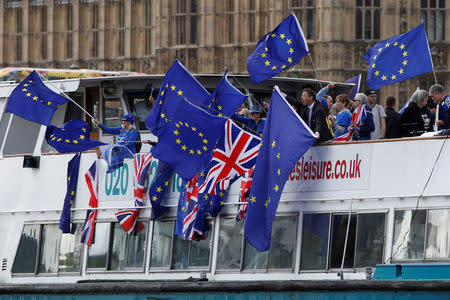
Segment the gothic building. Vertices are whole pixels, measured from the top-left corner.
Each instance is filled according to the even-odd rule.
[[[291,12],[297,15],[309,44],[311,57],[304,57],[298,65],[284,72],[284,76],[315,78],[314,65],[321,80],[343,81],[359,73],[363,74],[362,90],[366,85],[367,64],[363,57],[367,50],[378,41],[403,33],[424,22],[427,32],[437,80],[450,89],[449,52],[450,24],[445,16],[449,14],[450,0],[254,0],[39,0],[0,0],[0,44],[0,61],[2,66],[26,66],[52,68],[67,68],[75,66],[81,68],[136,71],[157,74],[164,74],[176,57],[193,73],[222,73],[226,67],[231,73],[246,73],[246,60],[260,38],[273,28]],[[435,80],[431,73],[388,86],[380,88],[380,103],[389,95],[394,95],[403,103],[418,86],[427,89]]]

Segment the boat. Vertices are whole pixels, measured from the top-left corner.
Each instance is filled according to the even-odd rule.
[[[140,217],[146,228],[136,235],[126,235],[114,214],[120,210],[134,207],[132,176],[133,166],[130,160],[113,173],[106,174],[106,164],[101,162],[99,172],[98,213],[95,229],[95,242],[89,247],[81,243],[81,229],[86,217],[90,195],[84,176],[93,162],[98,159],[97,151],[82,152],[76,197],[72,207],[72,233],[62,234],[58,227],[66,189],[67,164],[74,154],[58,154],[44,139],[45,127],[4,112],[9,97],[16,84],[0,84],[0,227],[1,248],[0,294],[6,297],[60,298],[133,297],[137,299],[177,299],[193,297],[204,299],[280,298],[325,299],[339,297],[350,299],[365,297],[369,299],[384,299],[396,295],[400,297],[425,297],[448,298],[450,245],[448,241],[450,209],[447,171],[450,163],[447,136],[418,137],[384,140],[316,144],[296,164],[283,191],[273,227],[271,249],[260,253],[243,239],[243,222],[235,222],[239,201],[239,181],[232,185],[219,217],[209,219],[211,230],[205,240],[187,242],[174,234],[174,223],[182,179],[175,174],[172,178],[166,205],[171,207],[160,220],[150,221],[151,205],[147,196]],[[67,95],[106,125],[118,125],[123,114],[134,113],[142,139],[155,139],[143,124],[151,106],[148,98],[153,86],[156,94],[164,75],[130,75],[124,76],[55,80],[44,83],[50,88]],[[269,98],[274,84],[284,92],[297,98],[305,85],[317,90],[328,83],[310,79],[288,78],[273,78],[255,86],[246,75],[233,75],[228,78],[236,87],[258,99]],[[86,114],[70,102],[59,107],[51,123],[58,126],[74,118],[85,120],[91,125],[91,137],[106,143],[115,143],[115,137],[98,131]],[[197,80],[211,92],[223,76],[214,74],[196,75]],[[353,84],[337,83],[335,92],[349,94]],[[151,163],[150,177],[154,178],[157,167],[157,160]],[[145,143],[140,152],[148,153],[151,146]]]

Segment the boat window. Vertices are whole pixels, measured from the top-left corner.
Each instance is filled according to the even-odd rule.
[[[355,268],[362,268],[368,266],[374,266],[383,261],[385,221],[385,213],[379,213],[377,214],[358,214],[357,223],[356,251],[355,256]]]
[[[73,234],[62,234],[57,224],[48,224],[40,225],[36,224],[24,226],[20,243],[12,269],[12,274],[25,273],[39,274],[46,273],[51,273],[76,272],[80,273],[81,267],[83,245],[80,243],[82,224],[73,223],[72,228]],[[39,263],[36,264],[37,257],[39,257]]]
[[[268,269],[289,269],[293,268],[293,262],[294,252],[297,234],[297,215],[293,215],[291,216],[276,216],[273,224],[272,235],[271,247],[268,254]]]
[[[44,225],[42,229],[41,245],[40,250],[39,261],[40,259],[38,271],[40,273],[56,273],[58,268],[59,249],[61,241],[61,232],[56,223],[52,225]]]
[[[329,268],[341,268],[344,247],[347,229],[348,219],[348,214],[336,214],[332,216],[332,224],[330,244],[330,257]],[[354,257],[355,242],[356,232],[356,215],[352,214],[350,220],[350,225],[345,256],[344,268],[349,268],[353,267]]]
[[[89,248],[88,261],[87,268],[100,268],[107,269],[107,255],[109,243],[110,229],[110,223],[96,223],[95,227],[94,240],[95,241]]]
[[[304,214],[303,216],[302,243],[300,267],[303,270],[319,270],[326,269],[330,221],[330,214],[326,213],[320,214]]]
[[[71,101],[68,101],[65,113],[64,122],[65,123],[71,120],[76,119],[83,120],[84,118],[84,113],[76,104]],[[84,99],[83,101],[84,96],[83,93],[77,92],[73,92],[68,95],[73,101],[74,101],[82,107],[84,106]]]
[[[144,264],[145,245],[146,235],[146,230],[142,230],[135,235],[128,235],[119,223],[113,223],[113,237],[112,254],[110,270],[123,270],[129,268],[143,268]]]
[[[242,247],[243,239],[243,224],[238,222],[233,218],[221,218],[217,262],[217,269],[231,270],[232,269],[262,270],[275,269],[292,269],[295,245],[296,239],[295,240],[297,225],[297,215],[292,215],[288,216],[276,216],[273,224],[270,250],[261,252],[247,242],[244,243],[244,247]],[[241,265],[241,257],[245,258]]]
[[[425,258],[430,259],[448,259],[450,256],[450,210],[446,209],[439,210],[429,210],[427,220],[426,239]]]
[[[186,240],[174,234],[175,221],[158,221],[154,223],[151,260],[151,268],[168,268],[176,270],[179,270],[191,268],[208,268],[210,262],[211,234],[208,235],[207,238],[199,241],[192,241]]]
[[[293,258],[296,240],[297,218],[296,214],[291,216],[276,216],[273,223],[270,250],[262,252],[256,249],[247,242],[245,244],[244,269],[293,269]]]
[[[39,243],[40,225],[24,225],[19,245],[14,262],[12,268],[12,273],[36,273],[36,256]]]
[[[344,247],[348,221],[348,214],[333,214],[324,213],[320,214],[304,214],[303,219],[302,248],[300,266],[300,270],[319,270],[330,269],[337,269],[341,268]],[[372,266],[382,263],[384,250],[384,241],[386,213],[355,213],[351,215],[348,239],[345,255],[344,268],[362,268]]]
[[[81,238],[83,226],[79,223],[72,223],[72,231],[74,234],[67,233],[61,235],[61,241],[59,250],[59,254],[58,261],[59,259],[58,268],[58,272],[80,272],[84,245],[81,242]]]
[[[392,255],[393,260],[423,259],[424,253],[425,232],[426,216],[426,210],[418,210],[414,211],[410,210],[395,211],[394,235]]]
[[[237,223],[234,218],[220,218],[220,226],[219,241],[217,259],[217,269],[241,269],[241,253],[242,249],[243,227],[243,222]]]
[[[267,265],[268,253],[270,251],[264,251],[262,252],[253,247],[252,245],[247,242],[245,242],[244,269],[267,269]],[[274,249],[272,243],[270,249]]]
[[[189,265],[192,267],[194,267],[209,266],[211,249],[212,234],[210,234],[206,239],[198,241],[193,241],[190,246]]]
[[[170,261],[172,242],[172,234],[174,230],[174,221],[158,221],[154,223],[151,259],[151,267],[164,267],[168,268],[170,265]]]
[[[124,114],[124,113],[120,99],[121,98],[105,98],[104,101],[103,120],[102,122],[105,126],[110,127],[116,127],[121,126],[121,119]]]
[[[115,270],[113,271],[121,270],[134,269],[138,268],[143,269],[144,263],[146,236],[146,230],[144,229],[135,235],[128,235],[119,223],[115,222],[116,223],[97,223],[96,225],[94,237],[95,241],[89,249],[88,262],[88,268],[94,269]],[[146,229],[147,223],[143,222]]]
[[[150,91],[136,91],[134,92],[125,92],[124,95],[131,112],[137,119],[135,125],[138,130],[146,130],[145,121],[153,105],[150,103],[149,98]]]

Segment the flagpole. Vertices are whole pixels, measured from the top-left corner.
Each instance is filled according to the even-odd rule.
[[[323,87],[321,82],[319,78],[317,70],[314,64],[310,53],[308,51],[308,56],[313,67],[314,71],[316,75],[316,77],[318,81],[321,88],[322,89]]]
[[[247,94],[252,98],[263,111],[264,112],[267,114],[268,113],[266,109],[265,110],[264,106],[260,105],[258,101],[255,99],[251,93]],[[246,90],[245,86],[232,74],[231,75],[236,82],[237,80],[237,82],[242,88]],[[253,104],[253,101],[252,102]]]
[[[63,91],[61,90],[45,77],[41,74],[38,72],[37,72],[41,78],[42,78],[48,83],[56,89],[63,95],[68,99],[74,103],[77,106],[92,119],[95,119],[92,115],[88,113],[85,109],[72,99]]]

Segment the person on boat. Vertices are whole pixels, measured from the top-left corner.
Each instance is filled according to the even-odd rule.
[[[372,113],[375,130],[371,134],[371,140],[381,139],[385,138],[386,123],[385,118],[386,120],[386,114],[382,105],[376,104],[377,94],[376,90],[368,89],[366,92],[368,106],[372,107]]]
[[[437,109],[438,113],[438,118],[435,122],[439,129],[448,129],[450,121],[450,110],[448,109],[450,106],[450,95],[445,93],[445,89],[442,85],[438,84],[433,84],[429,90],[429,94],[431,97],[438,105]]]
[[[134,155],[136,152],[136,148],[135,143],[138,139],[139,135],[138,130],[134,127],[134,123],[135,119],[133,115],[128,114],[123,116],[121,122],[121,126],[117,127],[108,127],[102,124],[96,119],[93,120],[95,124],[101,128],[104,131],[110,134],[114,134],[118,135],[118,140],[117,144],[126,146]]]
[[[261,110],[259,106],[253,105],[253,106],[250,111],[251,115],[251,118],[245,117],[240,115],[236,113],[233,114],[231,118],[241,124],[245,125],[244,129],[257,136],[262,137],[266,119],[261,117]]]
[[[324,108],[320,101],[316,100],[315,94],[313,90],[308,88],[304,88],[302,92],[301,101],[303,106],[300,112],[300,116],[310,128],[314,133],[318,133],[317,142],[323,142],[332,139],[332,136],[328,128],[327,121],[327,116]]]
[[[408,137],[415,136],[423,134],[424,132],[433,131],[431,120],[432,119],[431,114],[427,107],[428,97],[428,93],[423,90],[418,90],[413,94],[412,99],[408,106],[405,109],[402,114],[400,119],[400,123],[402,130],[402,137]]]
[[[321,105],[327,106],[329,111],[333,116],[337,116],[337,109],[335,108],[333,96],[325,94],[336,85],[333,83],[329,83],[328,85],[320,90],[319,91],[316,96],[316,100],[318,100],[323,104]]]
[[[375,126],[374,125],[371,106],[367,105],[367,96],[362,93],[356,93],[354,100],[355,107],[355,111],[351,117],[357,119],[358,108],[365,105],[366,115],[364,119],[362,117],[359,126],[355,125],[350,125],[348,129],[351,132],[353,132],[353,137],[352,135],[353,140],[371,140],[371,134],[374,130]]]
[[[349,102],[349,97],[345,94],[341,94],[336,97],[336,106],[338,110],[338,113],[336,117],[331,116],[329,117],[333,130],[334,136],[337,137],[343,134],[348,133],[348,128],[351,124],[352,120],[352,115],[347,107]]]
[[[386,131],[385,138],[400,138],[401,136],[400,123],[400,119],[401,115],[397,112],[396,113],[395,108],[396,98],[392,96],[388,96],[386,99],[386,106],[385,111],[387,116],[386,119]]]

